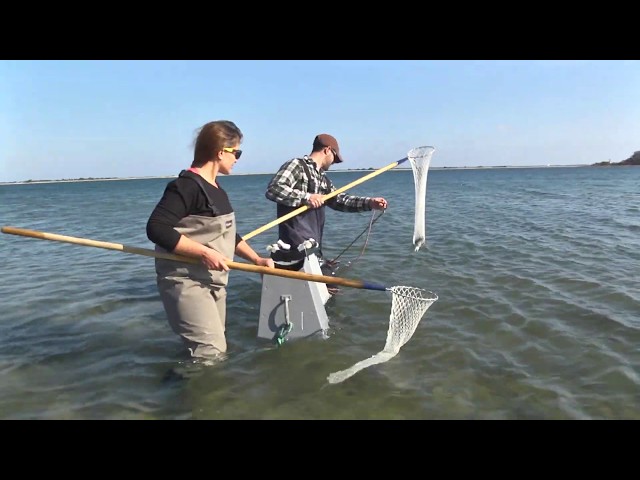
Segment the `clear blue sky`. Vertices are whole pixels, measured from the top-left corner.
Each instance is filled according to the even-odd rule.
[[[0,61],[0,181],[97,177],[170,176],[191,165],[194,130],[210,120],[225,119],[234,121],[244,133],[243,155],[232,173],[273,173],[287,159],[309,153],[315,134],[330,133],[338,139],[345,162],[338,168],[380,168],[402,158],[412,148],[425,145],[435,146],[431,167],[569,164],[589,164],[605,160],[622,161],[640,149],[640,61],[482,60],[372,60],[112,61]]]

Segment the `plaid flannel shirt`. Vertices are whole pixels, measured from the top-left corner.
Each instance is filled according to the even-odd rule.
[[[312,159],[305,155],[303,158],[295,158],[283,164],[268,185],[265,195],[267,199],[295,208],[307,204],[311,194],[317,193],[326,195],[336,190],[331,181]],[[344,192],[326,201],[326,205],[337,211],[350,212],[370,211],[370,197],[349,195]],[[305,162],[312,177],[308,177],[307,172],[301,162]],[[312,180],[316,191],[309,191]]]

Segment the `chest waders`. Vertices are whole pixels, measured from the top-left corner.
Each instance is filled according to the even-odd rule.
[[[298,270],[302,268],[306,254],[297,250],[299,245],[312,238],[317,242],[319,247],[318,252],[322,259],[322,238],[325,221],[325,206],[318,208],[310,209],[284,222],[279,225],[279,239],[292,246],[290,251],[274,251],[271,256],[275,263],[277,268],[284,268],[292,270]],[[321,193],[320,185],[314,180],[309,167],[304,160],[300,159],[300,163],[305,172],[308,179],[307,192],[313,194]],[[292,207],[277,203],[277,218],[284,216],[300,207]]]
[[[226,307],[226,286],[228,282],[228,272],[207,269],[203,263],[191,264],[162,259],[155,259],[158,289],[170,325],[173,331],[178,334],[193,357],[214,357],[227,351],[227,346],[225,335]],[[233,259],[235,250],[236,232],[235,213],[213,217],[191,215],[182,219],[175,228],[178,232],[195,241],[212,248],[227,258]],[[165,252],[162,248],[156,245],[156,251]]]

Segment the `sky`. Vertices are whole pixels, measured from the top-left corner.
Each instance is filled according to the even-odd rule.
[[[210,120],[231,120],[243,131],[242,154],[232,174],[273,173],[288,159],[310,153],[314,137],[322,132],[336,136],[344,162],[331,170],[381,168],[405,157],[413,147],[434,146],[431,167],[570,165],[624,160],[640,149],[640,60],[157,60],[0,60],[0,182],[81,178],[174,176],[192,163],[195,132]]]

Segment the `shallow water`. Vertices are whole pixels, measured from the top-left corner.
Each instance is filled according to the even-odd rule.
[[[327,377],[379,352],[384,347],[391,308],[391,293],[345,287],[325,305],[331,326],[328,333],[285,343],[281,348],[256,336],[261,290],[260,275],[231,271],[227,318],[229,349],[226,359],[213,365],[194,364],[184,357],[179,339],[170,331],[156,290],[153,259],[114,251],[0,234],[0,295],[3,299],[0,329],[0,416],[5,419],[640,419],[640,252],[640,167],[576,168],[430,170],[426,206],[426,247],[413,252],[414,188],[411,170],[390,170],[352,189],[349,193],[386,196],[390,206],[366,236],[372,213],[351,214],[328,211],[324,253],[329,259],[338,255],[362,232],[366,233],[343,255],[341,276],[389,285],[409,285],[433,291],[440,297],[429,309],[411,338],[390,361],[364,369],[342,383],[330,384]],[[0,224],[152,249],[145,235],[145,222],[169,179],[135,180],[0,186]],[[273,221],[276,207],[263,194],[269,175],[224,176],[222,180],[236,210],[240,235]],[[259,252],[277,239],[277,227],[252,238],[250,242]],[[366,172],[329,172],[338,188],[360,178]]]

